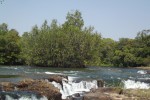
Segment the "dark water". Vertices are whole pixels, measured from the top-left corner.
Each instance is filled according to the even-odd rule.
[[[62,68],[47,68],[39,67],[21,66],[0,66],[0,80],[1,82],[8,81],[16,82],[23,79],[28,78],[36,78],[34,79],[41,78],[45,78],[49,76],[51,74],[61,74],[70,76],[75,77],[82,80],[82,79],[86,80],[90,79],[91,80],[98,79],[102,79],[107,82],[106,83],[106,84],[113,83],[118,83],[123,80],[127,80],[129,79],[138,81],[142,81],[148,83],[150,83],[150,75],[149,73],[148,75],[146,70],[142,70],[133,68],[123,68],[105,67],[91,67],[80,69]]]

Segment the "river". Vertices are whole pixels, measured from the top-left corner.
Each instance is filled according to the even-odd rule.
[[[65,97],[74,93],[69,93],[70,90],[75,88],[76,87],[82,88],[85,90],[87,90],[87,91],[93,87],[96,83],[97,82],[93,80],[97,80],[101,79],[105,81],[105,85],[106,87],[113,86],[120,86],[124,88],[132,88],[149,89],[150,87],[150,71],[133,68],[125,68],[107,67],[90,67],[78,69],[79,68],[51,68],[39,67],[21,66],[0,66],[0,82],[17,82],[23,79],[27,78],[31,78],[36,79],[45,78],[52,74],[56,74],[65,75],[69,76],[69,81],[71,81],[72,86],[68,86],[68,84],[64,83],[65,86],[66,84],[66,88],[70,88],[67,91],[65,90],[62,91],[62,95],[63,93]],[[54,83],[53,84],[57,87],[59,87],[58,84]],[[86,88],[83,88],[84,87],[83,84],[87,84]],[[78,88],[76,88],[77,90],[78,92]]]

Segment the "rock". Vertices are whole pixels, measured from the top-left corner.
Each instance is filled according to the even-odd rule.
[[[7,92],[12,91],[10,92],[16,91],[14,92],[21,91],[27,91],[39,94],[40,95],[44,96],[48,98],[48,100],[62,100],[61,98],[61,94],[58,88],[54,87],[51,83],[44,80],[36,80],[30,79],[26,79],[24,80],[23,80],[15,84],[10,82],[2,82],[0,83],[1,91],[5,91]]]
[[[61,97],[61,93],[60,93],[58,88],[55,87],[50,83],[44,80],[32,80],[28,79],[30,80],[24,80],[20,82],[19,82],[18,86],[18,90],[25,91],[30,91],[38,93],[41,95],[42,95],[48,98],[48,100],[62,100]]]
[[[149,98],[150,96],[150,89],[148,90],[142,90],[144,91],[137,89],[139,90],[124,90],[120,88],[99,88],[93,92],[88,93],[84,95],[83,100],[150,100]]]
[[[14,90],[16,85],[14,83],[8,82],[0,82],[0,91],[13,91]]]
[[[99,88],[95,90],[95,92],[104,93],[113,93],[122,94],[123,90],[124,89],[118,88],[113,88],[109,87],[111,88],[107,87],[103,88],[105,87],[101,88]]]
[[[78,93],[71,95],[74,97],[80,97],[80,94]]]
[[[147,70],[147,74],[150,74],[150,70]]]
[[[97,83],[98,87],[104,87],[104,81],[102,80],[97,80]]]
[[[51,75],[48,79],[49,82],[53,82],[54,81],[61,84],[62,86],[62,80],[65,79],[63,78],[68,79],[68,77],[63,75]]]
[[[32,83],[36,80],[30,79],[25,79],[21,81],[19,81],[18,85],[17,83],[17,88],[24,88],[29,86],[33,84]]]
[[[74,94],[72,96],[68,96],[68,99],[62,99],[65,100],[83,100],[83,96],[79,96],[81,95],[78,93]]]
[[[83,98],[83,100],[111,100],[111,98],[105,94],[99,93],[87,93],[89,94],[85,94]]]
[[[114,97],[111,95],[109,94],[117,94],[118,95],[122,93],[122,89],[118,88],[100,88],[96,89],[96,90],[91,92],[84,95],[83,100],[118,100],[116,99],[112,99],[116,97],[114,95]]]

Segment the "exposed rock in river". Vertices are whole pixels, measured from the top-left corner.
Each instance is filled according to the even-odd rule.
[[[68,79],[68,77],[63,75],[52,75],[48,78],[47,78],[49,82],[53,82],[54,81],[61,84],[62,86],[62,80],[65,79],[63,78]]]
[[[104,87],[104,81],[102,80],[97,80],[97,86],[100,87]]]
[[[148,90],[142,89],[144,90],[138,89],[129,89],[113,88],[99,88],[94,91],[88,93],[84,95],[83,100],[150,100],[150,89]]]
[[[122,91],[122,89],[118,88],[99,88],[97,89],[96,90],[91,92],[84,95],[84,99],[82,100],[112,100],[112,96],[108,95],[110,94],[114,93],[113,94],[115,93],[119,95]]]
[[[14,90],[16,85],[14,83],[8,82],[0,82],[0,91],[13,91]]]
[[[0,100],[5,100],[5,98],[9,98],[9,99],[6,100],[13,100],[11,99],[10,98],[17,98],[14,100],[20,100],[20,98],[22,98],[21,100],[24,100],[24,95],[27,96],[33,100],[62,100],[63,96],[64,98],[64,100],[150,100],[150,89],[146,90],[142,90],[138,89],[137,90],[133,89],[125,89],[108,87],[103,87],[104,85],[104,81],[102,80],[98,80],[86,81],[82,80],[79,82],[75,83],[71,77],[69,79],[67,76],[59,75],[51,75],[47,78],[37,79],[36,80],[32,79],[27,79],[20,81],[16,83],[6,82],[0,82]],[[33,99],[35,98],[43,98],[41,99]],[[9,95],[11,97],[6,97]]]
[[[61,97],[61,93],[60,93],[58,88],[54,87],[52,84],[47,81],[43,80],[39,80],[25,79],[27,80],[23,80],[17,83],[17,84],[10,83],[4,84],[6,83],[0,83],[1,87],[3,87],[3,91],[8,91],[6,92],[13,91],[29,91],[37,93],[46,97],[47,97],[48,100],[62,100]]]

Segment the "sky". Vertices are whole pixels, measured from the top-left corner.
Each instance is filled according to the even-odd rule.
[[[68,12],[70,12],[74,10],[79,10],[82,14],[82,16],[84,20],[84,25],[88,27],[88,26],[92,26],[95,27],[95,31],[97,31],[105,38],[111,38],[115,40],[119,40],[119,38],[135,38],[138,32],[143,30],[146,29],[150,29],[150,0],[4,0],[4,1],[0,6],[0,24],[5,23],[9,24],[8,25],[9,29],[16,29],[19,33],[21,36],[24,32],[28,31],[27,32],[31,31],[32,27],[35,25],[41,26],[45,19],[50,24],[53,19],[57,19],[57,20],[59,24],[63,24],[66,20],[66,16]]]

